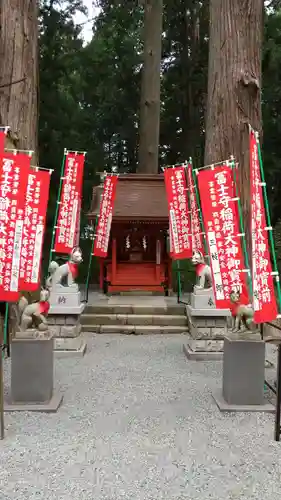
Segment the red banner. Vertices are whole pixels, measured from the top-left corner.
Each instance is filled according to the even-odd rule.
[[[58,217],[54,250],[57,253],[70,253],[75,245],[77,229],[77,220],[79,216],[79,209],[81,197],[83,174],[85,157],[84,153],[67,153],[65,160],[64,174],[62,188],[59,213]]]
[[[18,300],[19,296],[18,292],[19,288],[20,262],[24,220],[24,212],[26,191],[31,157],[23,153],[13,154],[5,153],[3,159],[0,169],[0,300],[10,302]]]
[[[187,185],[184,166],[169,168],[165,169],[164,175],[168,205],[169,215],[169,221],[171,240],[171,245],[172,251],[170,255],[174,259],[188,259],[192,257],[192,249],[191,232],[187,193]]]
[[[199,212],[199,208],[197,205],[195,187],[192,174],[192,165],[189,163],[187,167],[188,188],[189,192],[189,197],[191,217],[191,223],[192,245],[192,251],[200,251],[204,256],[205,251],[203,243],[202,232],[200,221]]]
[[[107,256],[110,233],[115,199],[117,186],[118,176],[114,175],[107,175],[105,179],[99,214],[98,222],[95,233],[95,237],[93,255],[104,258]]]
[[[233,175],[231,168],[226,166],[218,166],[213,169],[205,170],[201,170],[198,175],[198,181],[203,215],[203,219],[205,228],[212,272],[213,286],[214,296],[217,308],[230,308],[230,302],[229,297],[232,290],[238,291],[248,299],[247,292],[247,273],[245,272],[244,261],[239,234],[239,227],[237,201],[235,198]]]
[[[258,146],[255,134],[252,130],[250,133],[250,168],[251,190],[251,221],[252,243],[252,269],[254,319],[255,323],[262,323],[276,319],[278,312],[274,290],[271,261],[268,242],[268,234],[266,228],[267,227],[264,208],[260,169],[258,154]]]
[[[25,204],[23,234],[21,256],[19,289],[22,291],[36,291],[40,285],[40,271],[42,250],[45,227],[47,207],[49,194],[49,189],[51,172],[39,170],[37,171],[30,169],[28,177]]]
[[[1,154],[5,152],[4,151],[6,139],[7,128],[4,128],[0,129],[0,152]]]

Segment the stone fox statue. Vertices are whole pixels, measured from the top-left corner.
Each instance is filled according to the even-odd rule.
[[[20,299],[18,304],[19,320],[19,326],[21,331],[25,331],[29,328],[36,328],[40,331],[47,331],[48,327],[46,316],[47,316],[50,306],[48,301],[49,297],[49,291],[46,289],[41,289],[40,296],[40,301],[29,304],[27,299],[23,295]]]
[[[253,332],[255,326],[253,318],[254,318],[254,311],[252,305],[248,304],[248,300],[244,297],[238,291],[232,290],[230,294],[231,310],[233,318],[233,332],[241,331],[241,324],[244,323],[244,331],[248,330]]]
[[[208,289],[212,287],[212,277],[211,270],[210,266],[206,263],[203,256],[201,252],[197,251],[193,251],[192,263],[195,267],[197,279],[198,283],[194,286],[199,289]]]
[[[50,262],[49,271],[50,275],[46,281],[46,287],[50,290],[52,287],[60,285],[63,286],[63,281],[66,280],[66,286],[69,287],[75,285],[75,279],[78,273],[78,266],[82,261],[82,250],[78,247],[74,247],[70,255],[69,261],[67,263],[60,266],[54,261]]]

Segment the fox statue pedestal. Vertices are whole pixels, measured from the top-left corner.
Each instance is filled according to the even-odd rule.
[[[26,411],[49,412],[57,412],[62,400],[62,395],[53,391],[54,352],[53,354],[53,340],[52,335],[49,329],[45,329],[44,332],[34,328],[24,330],[17,332],[11,343],[11,389],[10,394],[5,403],[5,411]]]
[[[191,298],[191,304],[186,306],[186,312],[189,326],[190,338],[186,345],[183,346],[184,352],[189,359],[200,360],[207,360],[222,359],[224,340],[228,330],[228,325],[231,319],[231,312],[227,309],[216,309],[212,289],[204,289],[195,286]]]
[[[51,262],[49,268],[50,275],[46,282],[47,287],[50,291],[50,308],[48,318],[48,322],[54,338],[54,349],[57,355],[64,356],[74,355],[79,356],[83,356],[86,350],[86,345],[81,333],[82,328],[80,318],[85,306],[81,301],[79,288],[75,281],[78,271],[78,266],[82,261],[82,253],[80,247],[74,247],[70,255],[69,262],[60,266],[54,261]]]
[[[227,335],[224,342],[222,391],[213,395],[215,401],[222,412],[226,411],[231,412],[235,411],[246,412],[275,412],[274,406],[265,399],[264,391],[265,369],[265,344],[259,334],[254,334],[250,332],[236,334],[232,333]]]
[[[49,327],[54,337],[54,349],[57,355],[64,356],[74,355],[79,356],[84,356],[86,349],[86,344],[82,336],[81,331],[82,329],[80,319],[81,314],[84,310],[85,304],[81,303],[80,292],[78,289],[77,285],[67,287],[59,285],[55,285],[52,289],[50,295],[50,308],[48,318]]]

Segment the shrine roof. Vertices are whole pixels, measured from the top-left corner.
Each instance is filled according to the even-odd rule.
[[[118,179],[114,209],[113,215],[113,219],[122,221],[135,219],[142,220],[159,220],[166,221],[168,218],[168,207],[164,179],[164,174],[159,174],[155,175],[149,174],[121,174]],[[99,185],[94,187],[91,208],[88,217],[90,218],[95,217],[98,213],[103,186]]]

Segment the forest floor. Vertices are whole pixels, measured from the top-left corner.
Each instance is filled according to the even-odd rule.
[[[142,336],[86,335],[88,348],[84,358],[55,359],[56,386],[64,395],[63,403],[56,414],[15,413],[5,414],[6,435],[4,441],[0,442],[0,500],[161,500],[228,500],[232,499],[279,500],[281,495],[281,444],[273,441],[274,414],[220,414],[211,394],[221,387],[222,362],[202,362],[188,361],[182,351],[184,337],[180,335],[146,337]],[[9,361],[5,361],[5,381],[9,382]],[[266,369],[269,380],[274,380],[274,370]]]

